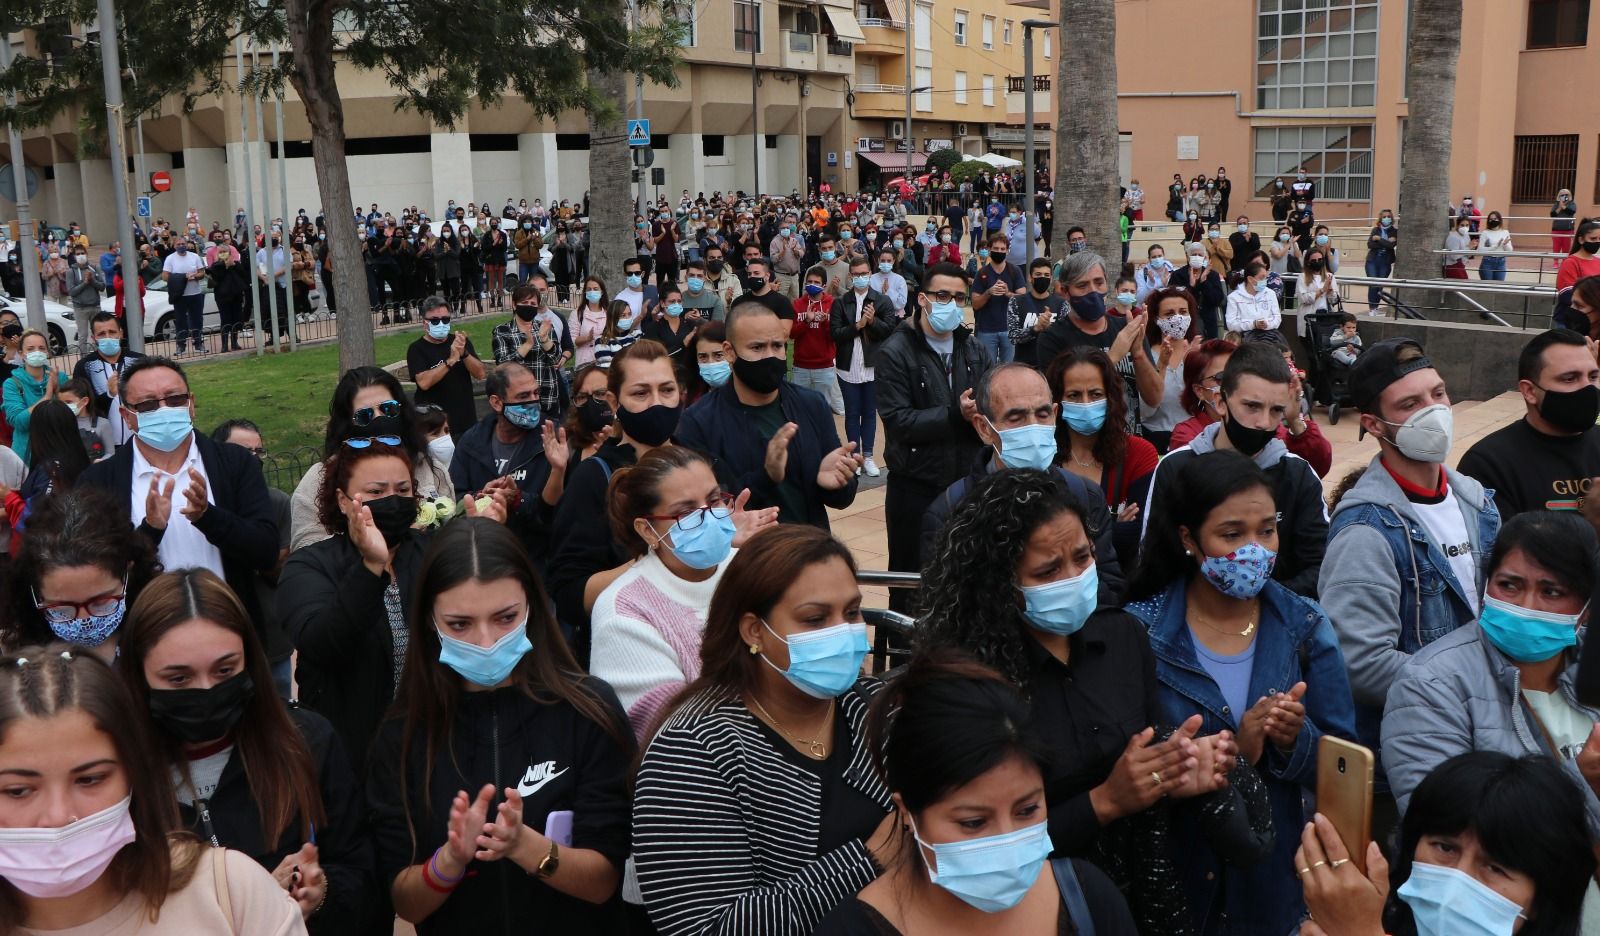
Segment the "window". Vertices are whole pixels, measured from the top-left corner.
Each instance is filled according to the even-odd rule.
[[[1532,203],[1554,202],[1558,190],[1575,188],[1579,145],[1579,135],[1536,135],[1514,137],[1511,202]]]
[[[1305,109],[1371,107],[1375,104],[1379,5],[1373,0],[1258,0],[1257,29],[1257,107],[1263,109]]]
[[[663,10],[668,18],[680,24],[683,30],[679,43],[681,47],[695,47],[697,38],[696,6],[693,0],[667,0]]]
[[[1262,127],[1255,130],[1253,185],[1257,197],[1268,197],[1275,177],[1291,178],[1301,166],[1316,183],[1318,199],[1338,201],[1369,201],[1372,196],[1373,130],[1371,125],[1350,126]]]
[[[966,72],[962,71],[958,71],[954,73],[954,93],[953,95],[955,104],[967,104],[967,97],[968,77]]]
[[[967,41],[967,35],[968,15],[966,11],[955,10],[954,33],[955,41],[958,46],[965,46]]]
[[[987,107],[992,107],[995,103],[995,77],[992,75],[984,75],[982,78],[982,104]]]
[[[932,8],[931,3],[917,2],[914,14],[914,33],[915,49],[925,51],[931,51],[931,32]]]
[[[1043,39],[1043,56],[1046,60],[1051,58],[1052,42],[1052,33],[1047,29],[1042,31]]]
[[[1590,0],[1528,0],[1528,28],[1526,48],[1533,49],[1586,46]]]
[[[735,51],[744,53],[761,52],[761,5],[759,0],[734,0],[734,41]]]
[[[1013,41],[1013,20],[1007,19],[1003,21],[1003,42],[1008,45],[1011,45]]]
[[[725,135],[718,134],[702,134],[701,139],[703,157],[725,157]]]
[[[984,16],[982,22],[982,47],[987,50],[992,50],[994,47],[994,18],[991,16]]]
[[[914,73],[915,87],[926,89],[915,94],[915,106],[916,110],[925,112],[932,111],[932,94],[933,76],[931,67],[916,67]]]

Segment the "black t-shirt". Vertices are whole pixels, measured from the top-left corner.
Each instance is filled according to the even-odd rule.
[[[755,427],[764,444],[769,442],[786,422],[780,402],[775,400],[764,406],[746,406],[740,403],[740,409]],[[787,523],[808,523],[808,510],[804,495],[790,481],[786,480],[775,486],[779,510],[779,521]]]
[[[796,318],[792,301],[773,289],[763,295],[759,295],[752,292],[746,292],[735,298],[734,305],[749,301],[757,302],[769,308],[782,320],[791,321]]]
[[[1037,333],[1032,330],[1040,315],[1047,311],[1059,319],[1064,315],[1065,299],[1053,292],[1041,299],[1029,292],[1014,298],[1013,303],[1018,311],[1021,325],[1024,330],[1024,337],[1015,344],[1015,360],[1027,364],[1038,366],[1037,349]]]
[[[477,357],[472,341],[468,338],[462,359],[449,369],[443,378],[426,390],[418,389],[414,395],[416,404],[432,404],[443,408],[448,419],[452,437],[458,440],[476,422],[472,379],[466,368],[465,356]],[[442,342],[433,342],[424,337],[414,341],[407,351],[407,364],[413,380],[422,373],[447,360],[450,355],[453,338]]]
[[[840,714],[835,714],[830,755],[821,761],[806,757],[794,748],[791,742],[760,719],[755,719],[758,728],[768,737],[778,755],[798,769],[816,776],[822,787],[821,818],[818,835],[817,857],[828,854],[855,840],[865,840],[875,831],[885,815],[884,809],[868,796],[848,784],[843,777],[852,752],[848,721]]]
[[[1126,323],[1125,319],[1112,316],[1106,316],[1107,329],[1097,334],[1089,334],[1082,331],[1069,315],[1061,314],[1036,340],[1036,359],[1041,367],[1045,366],[1064,350],[1071,347],[1090,347],[1108,351]]]
[[[1577,437],[1548,436],[1533,428],[1525,418],[1493,432],[1480,440],[1460,458],[1458,470],[1492,490],[1503,522],[1518,513],[1539,510],[1579,510],[1587,493],[1590,479],[1600,475],[1600,428],[1593,427]]]
[[[978,271],[971,285],[971,293],[975,296],[985,293],[997,283],[1003,281],[1012,293],[1026,290],[1026,281],[1021,270],[1008,261],[998,272],[990,262],[985,262]],[[1006,331],[1006,312],[1010,298],[990,296],[982,309],[974,308],[976,331],[987,333]]]

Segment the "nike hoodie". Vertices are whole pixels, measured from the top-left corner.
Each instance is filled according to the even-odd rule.
[[[630,849],[630,805],[626,778],[634,753],[625,715],[611,687],[591,676],[582,682],[613,714],[622,742],[568,703],[549,697],[535,699],[517,687],[459,694],[446,750],[437,751],[429,764],[424,736],[413,737],[405,764],[401,765],[403,718],[392,717],[385,721],[372,747],[368,792],[380,887],[387,894],[400,870],[426,862],[446,840],[451,801],[459,790],[474,796],[486,783],[497,789],[487,819],[493,823],[507,787],[516,787],[523,801],[523,825],[544,832],[552,813],[571,811],[571,848],[597,850],[621,871]],[[489,936],[621,932],[621,899],[616,896],[600,906],[561,893],[507,859],[492,862],[472,861],[464,878],[441,907],[415,927],[419,936],[466,934]],[[399,777],[403,769],[407,787],[402,799]]]

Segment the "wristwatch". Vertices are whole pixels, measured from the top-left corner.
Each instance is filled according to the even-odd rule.
[[[560,863],[559,846],[556,841],[551,840],[549,853],[541,860],[537,868],[537,876],[541,878],[548,878],[558,871]]]

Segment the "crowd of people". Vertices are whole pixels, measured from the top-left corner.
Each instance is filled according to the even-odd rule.
[[[6,513],[0,622],[0,932],[390,933],[398,916],[422,934],[552,932],[878,936],[975,932],[1354,936],[1600,932],[1595,850],[1600,834],[1600,712],[1577,688],[1578,653],[1600,572],[1600,513],[1584,496],[1600,469],[1600,277],[1574,283],[1571,322],[1527,339],[1515,379],[1527,413],[1452,459],[1450,390],[1423,346],[1407,337],[1364,343],[1353,315],[1314,365],[1335,364],[1377,456],[1323,494],[1333,452],[1315,418],[1284,296],[1299,315],[1337,315],[1337,251],[1311,227],[1263,247],[1244,219],[1223,239],[1229,185],[1223,172],[1177,196],[1212,203],[1168,261],[1160,243],[1136,267],[1105,259],[1077,230],[1066,257],[1031,259],[999,198],[917,224],[872,198],[689,199],[638,216],[639,253],[614,271],[539,262],[546,235],[578,232],[583,204],[449,205],[437,237],[422,211],[364,214],[361,235],[397,262],[378,282],[389,309],[418,329],[402,380],[379,367],[349,370],[331,388],[321,457],[289,492],[268,488],[248,400],[225,400],[228,421],[202,429],[183,362],[127,352],[116,315],[93,317],[94,350],[69,374],[54,370],[43,337],[0,312],[0,490]],[[893,617],[866,609],[856,559],[828,519],[883,475],[889,570],[922,574],[889,602],[915,624],[886,638]],[[1322,738],[1359,742],[1378,757],[1370,840],[1346,841],[1314,804]],[[456,320],[473,302],[510,306],[481,353]],[[271,251],[277,231],[212,230],[224,267],[231,241]],[[909,654],[884,671],[865,666],[875,636]],[[304,215],[287,227],[291,245],[328,230]],[[506,267],[533,244],[509,291]],[[429,237],[430,279],[414,261]]]

